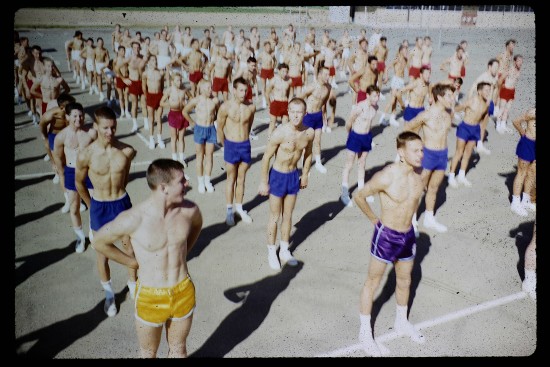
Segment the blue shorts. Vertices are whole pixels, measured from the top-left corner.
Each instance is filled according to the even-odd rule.
[[[304,125],[310,128],[317,129],[322,129],[323,125],[323,118],[322,111],[317,111],[319,112],[311,113],[306,113],[306,114],[303,119],[303,125]]]
[[[120,213],[132,207],[132,204],[129,196],[126,192],[123,196],[112,201],[99,201],[91,197],[90,214],[90,228],[95,231],[97,231],[105,224],[113,220]]]
[[[405,122],[408,122],[415,118],[419,113],[425,110],[425,108],[424,107],[416,108],[407,106],[404,111],[404,113],[403,117]]]
[[[64,174],[65,178],[64,185],[65,189],[73,191],[77,191],[76,185],[75,182],[75,168],[66,166],[64,168]],[[93,187],[92,183],[89,178],[90,177],[86,177],[85,182],[87,188],[89,189],[93,189]]]
[[[383,262],[390,264],[396,261],[408,261],[414,259],[416,250],[416,241],[413,227],[406,233],[399,232],[386,227],[379,221],[375,226],[375,228],[371,245],[371,255]]]
[[[217,140],[216,129],[214,125],[208,127],[204,127],[196,124],[194,130],[194,142],[197,144],[203,144],[208,143],[215,144]]]
[[[55,133],[48,133],[48,141],[50,150],[53,152],[54,148],[54,141],[57,134]]]
[[[519,141],[517,145],[516,151],[516,155],[521,159],[531,163],[536,160],[536,141],[530,139],[524,136],[522,136]]]
[[[422,168],[428,170],[432,171],[437,170],[441,170],[445,171],[447,166],[448,153],[448,149],[446,148],[442,150],[431,150],[427,148],[424,148],[423,151],[424,154],[422,162]]]
[[[472,125],[468,124],[463,121],[458,125],[456,132],[456,136],[461,139],[467,142],[468,141],[477,141],[481,139],[480,135],[480,125]]]
[[[250,139],[242,142],[233,142],[229,140],[225,139],[224,144],[224,159],[227,163],[234,164],[241,162],[247,163],[247,164],[251,162],[251,148]]]
[[[281,198],[287,195],[297,195],[300,188],[300,179],[298,170],[296,169],[293,171],[287,173],[283,173],[271,168],[270,171],[269,178],[270,194]]]
[[[356,153],[369,152],[372,150],[372,135],[370,132],[365,134],[359,134],[350,129],[346,143],[346,148],[351,151]]]
[[[491,100],[489,105],[489,109],[488,110],[489,116],[494,116],[494,110],[495,106],[493,101]]]

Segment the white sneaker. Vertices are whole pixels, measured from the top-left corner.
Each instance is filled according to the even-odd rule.
[[[323,163],[317,162],[315,164],[315,169],[316,167],[317,171],[323,174],[326,174],[327,172],[327,171],[326,167],[321,164]]]
[[[331,127],[327,126],[326,125],[325,132],[327,133],[331,133],[332,131]]]
[[[53,180],[52,178],[52,183],[54,184],[58,184],[60,180],[59,175],[57,174],[55,174]]]
[[[45,162],[51,161],[50,160],[50,156],[47,154],[46,154],[43,159]]]
[[[114,298],[106,298],[104,305],[104,311],[109,317],[113,317],[117,314],[117,310],[115,300]]]
[[[153,150],[155,147],[155,142],[153,137],[150,137],[149,144],[149,149]]]
[[[518,215],[523,217],[528,216],[528,213],[526,209],[522,206],[520,202],[512,202],[510,208],[512,211],[513,212]]]
[[[277,257],[276,247],[274,246],[269,246],[268,244],[268,262],[270,267],[275,270],[279,270],[282,268],[281,267],[278,256]]]
[[[248,224],[253,222],[253,219],[249,216],[247,211],[245,210],[241,211],[236,211],[236,212],[241,218],[244,223],[248,223]]]
[[[285,250],[281,249],[279,253],[279,257],[282,263],[283,264],[287,264],[290,266],[294,266],[298,265],[298,261],[293,257],[289,250]]]
[[[536,212],[536,204],[529,201],[530,202],[524,201],[521,202],[521,203],[524,208],[534,212]]]
[[[464,176],[460,176],[460,174],[457,178],[457,182],[465,186],[466,187],[471,187],[472,185],[470,181]]]
[[[133,132],[137,132],[138,128],[138,126],[136,122],[133,122],[133,125],[131,130],[132,134]]]
[[[229,226],[234,226],[235,224],[234,215],[233,211],[226,213],[226,224]]]
[[[394,117],[390,117],[390,120],[389,121],[390,125],[395,127],[399,127],[399,123],[398,122]]]
[[[482,153],[488,155],[492,154],[491,153],[491,151],[485,147],[485,146],[481,144],[482,145],[477,145],[477,149],[476,149],[478,153]]]
[[[204,183],[201,184],[200,182],[198,185],[198,189],[197,187],[199,193],[202,194],[206,193],[205,192],[205,187]]]
[[[150,129],[149,128],[149,125],[148,120],[144,120],[144,124],[143,128],[146,130]]]
[[[81,239],[82,238],[77,238],[76,244],[75,247],[75,251],[78,253],[83,253],[85,249],[85,240]]]
[[[215,190],[211,182],[205,182],[205,187],[207,192],[209,193],[213,193]]]
[[[125,112],[125,117],[129,119],[131,118],[131,114],[127,109]]]
[[[536,282],[535,284],[531,284],[524,279],[524,280],[522,283],[522,290],[528,294],[535,302],[537,297],[536,294]]]
[[[458,188],[458,182],[457,182],[455,177],[451,176],[449,176],[448,179],[448,183],[450,187],[454,188]]]
[[[425,228],[432,229],[440,233],[442,233],[447,232],[448,228],[444,225],[436,221],[435,217],[431,219],[427,219],[425,216],[424,220],[423,225]]]
[[[395,322],[394,324],[394,328],[396,332],[400,335],[403,335],[408,336],[415,342],[421,344],[425,342],[425,338],[411,323],[407,321],[406,323],[401,323]]]
[[[165,149],[165,144],[163,140],[161,139],[159,140],[158,141],[158,147],[161,149]],[[184,164],[184,167],[187,167],[187,164]]]
[[[348,193],[348,195],[342,194],[340,197],[341,202],[347,207],[353,207],[353,202],[350,197]]]

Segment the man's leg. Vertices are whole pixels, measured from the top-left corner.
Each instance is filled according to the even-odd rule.
[[[205,193],[204,173],[203,164],[205,152],[205,144],[195,143],[196,157],[196,169],[198,184],[198,192],[201,193]]]
[[[289,246],[290,234],[292,226],[292,214],[296,203],[297,195],[286,195],[283,199],[282,217],[281,226],[281,236],[279,257],[282,264],[287,264],[290,266],[295,266],[299,263],[292,255],[289,250]]]
[[[156,358],[157,353],[161,338],[163,326],[155,327],[146,325],[142,322],[136,319],[135,321],[136,325],[136,330],[140,346],[140,352],[142,358]]]
[[[424,343],[425,339],[423,335],[408,321],[407,317],[408,303],[410,291],[411,279],[411,274],[414,263],[414,259],[409,261],[398,261],[395,263],[396,281],[396,289],[395,293],[396,299],[396,317],[394,325],[395,330],[400,334],[408,335],[412,340],[418,343]]]
[[[187,356],[186,341],[191,329],[192,324],[193,314],[189,315],[191,316],[181,320],[168,320],[166,323],[166,334],[168,345],[168,358],[186,358]]]
[[[233,201],[234,197],[235,185],[237,178],[237,166],[233,164],[226,162],[226,174],[227,176],[225,189],[226,203],[227,207],[226,212],[226,224],[230,226],[235,225],[233,209]]]
[[[235,206],[236,212],[241,218],[245,223],[252,223],[252,218],[248,214],[242,207],[243,202],[244,198],[245,185],[246,173],[249,167],[249,163],[241,162],[238,167],[237,172],[237,176],[235,194]]]
[[[206,143],[205,146],[204,169],[204,181],[206,190],[209,194],[214,192],[214,188],[211,182],[211,176],[213,164],[214,143]]]
[[[353,163],[355,159],[356,153],[352,151],[347,149],[345,155],[345,161],[344,166],[342,172],[342,192],[340,198],[343,204],[349,207],[353,207],[353,203],[351,200],[349,193],[349,175],[352,168]]]
[[[427,228],[431,228],[441,233],[446,232],[448,227],[436,221],[434,214],[437,193],[442,182],[444,178],[445,174],[444,170],[434,170],[432,173],[428,183],[427,191],[425,196],[425,200],[426,208],[423,225]]]
[[[458,187],[458,183],[455,178],[455,174],[458,164],[462,158],[465,147],[466,142],[462,139],[457,137],[456,144],[455,152],[451,161],[450,169],[448,179],[449,186],[456,188]]]
[[[283,199],[270,193],[269,198],[269,209],[270,209],[268,222],[267,227],[267,234],[268,262],[271,268],[278,271],[281,267],[277,253],[279,247],[276,243],[278,222],[282,209]]]
[[[469,164],[470,158],[473,151],[474,145],[475,147],[476,141],[474,140],[469,140],[466,144],[464,149],[464,153],[462,158],[461,165],[457,179],[457,182],[462,184],[467,187],[471,187],[472,185],[469,180],[466,179],[465,174],[467,168]]]

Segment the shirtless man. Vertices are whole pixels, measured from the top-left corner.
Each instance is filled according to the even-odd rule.
[[[233,80],[239,78],[243,78],[247,82],[248,88],[246,93],[245,100],[248,103],[254,104],[253,99],[253,89],[256,94],[256,99],[258,98],[257,93],[257,60],[253,57],[249,57],[246,68],[240,68],[235,75]],[[258,138],[252,129],[250,133],[250,138],[255,140],[259,139]]]
[[[235,36],[232,30],[232,26],[230,25],[229,25],[222,35],[223,44],[226,46],[226,57],[231,61],[235,60],[234,59],[235,51],[235,47],[234,42]]]
[[[510,39],[505,42],[505,50],[496,57],[499,62],[498,79],[498,84],[497,88],[494,93],[493,99],[495,100],[495,116],[500,114],[499,108],[500,102],[500,89],[503,82],[504,81],[501,77],[504,73],[508,71],[513,61],[514,51],[517,41],[514,39]]]
[[[374,50],[377,45],[378,45],[380,40],[382,36],[382,32],[380,28],[376,28],[369,39],[369,43],[368,50],[369,55],[374,55]]]
[[[325,66],[320,66],[317,72],[316,82],[306,86],[302,91],[300,98],[306,100],[306,114],[303,120],[303,124],[309,128],[313,128],[315,132],[312,151],[315,162],[315,168],[321,173],[326,174],[327,170],[321,161],[321,135],[324,124],[323,114],[326,114],[326,104],[329,98],[331,90],[330,84],[328,83],[329,77],[329,69]]]
[[[235,62],[239,63],[237,57],[240,52],[245,39],[244,29],[240,29],[239,32],[239,33],[235,38],[235,47],[234,51],[235,55]]]
[[[477,92],[476,87],[480,82],[485,82],[490,84],[491,88],[491,92],[489,102],[489,116],[493,116],[495,109],[495,105],[492,97],[496,88],[498,88],[498,79],[497,75],[499,66],[499,63],[497,59],[493,58],[494,59],[490,59],[487,65],[487,70],[478,76],[478,77],[474,82],[468,94],[468,98],[472,98]],[[485,138],[487,125],[489,119],[484,119],[481,124],[480,139],[477,143],[476,150],[480,153],[491,154],[490,150],[486,148],[483,144]],[[497,129],[498,131],[498,124]]]
[[[262,159],[261,178],[258,191],[260,195],[265,196],[269,195],[269,203],[270,209],[267,227],[267,234],[268,262],[271,268],[275,270],[281,269],[281,265],[297,266],[298,262],[292,255],[289,249],[290,234],[292,226],[292,216],[299,190],[307,188],[309,171],[311,166],[312,154],[312,144],[314,137],[314,130],[305,126],[302,121],[306,111],[306,104],[301,98],[293,98],[288,105],[288,111],[290,122],[275,130],[269,141]],[[277,224],[281,216],[281,232],[279,245],[276,245],[277,233]],[[297,165],[303,155],[303,167],[300,175]],[[275,154],[275,161],[270,169],[270,163],[271,159]],[[279,254],[276,252],[280,248]]]
[[[23,85],[26,99],[31,100],[30,104],[33,124],[38,125],[41,115],[42,107],[42,100],[37,96],[32,94],[31,91],[33,84],[39,80],[45,72],[45,66],[43,62],[41,46],[35,45],[31,49],[31,57],[28,57],[23,63],[21,71],[21,76],[23,80]]]
[[[162,30],[159,35],[159,40],[155,41],[155,46],[150,48],[152,49],[149,51],[157,56],[157,65],[158,69],[164,73],[164,85],[169,87],[170,83],[170,75],[169,71],[172,63],[171,54],[171,48],[170,44],[167,40],[167,34],[165,30]],[[175,55],[175,51],[173,54]]]
[[[274,27],[272,27],[270,33],[270,37],[268,41],[271,43],[271,47],[273,51],[277,61],[279,60],[279,50],[278,48],[280,44],[278,36]]]
[[[345,79],[347,76],[346,71],[347,65],[350,55],[350,49],[352,45],[352,39],[349,34],[349,30],[345,29],[343,35],[338,42],[338,44],[342,49],[341,59],[339,64],[339,68],[341,77]]]
[[[200,41],[200,50],[206,57],[206,61],[209,62],[211,58],[211,52],[210,54],[211,47],[212,41],[211,43],[210,30],[208,29],[204,29],[203,33],[204,35],[202,39]]]
[[[364,187],[365,179],[365,168],[367,155],[372,149],[372,135],[370,131],[373,119],[377,112],[380,91],[376,85],[370,85],[366,90],[367,98],[356,104],[352,105],[350,115],[345,126],[348,133],[346,144],[346,150],[345,161],[342,173],[342,193],[340,198],[343,204],[349,207],[353,205],[349,193],[349,175],[356,157],[358,158],[358,177],[357,181],[358,191]],[[367,198],[372,202],[374,197]]]
[[[270,118],[268,134],[268,140],[269,140],[276,126],[277,117],[281,118],[283,124],[288,123],[288,102],[291,85],[291,81],[288,77],[288,66],[283,63],[278,65],[278,73],[272,80],[267,87],[266,96],[269,102],[269,114]]]
[[[375,226],[371,246],[367,277],[360,294],[360,320],[359,341],[367,354],[374,356],[381,356],[390,352],[375,342],[371,325],[371,314],[375,294],[385,273],[388,264],[393,264],[396,276],[395,282],[396,314],[394,329],[398,335],[406,335],[419,344],[425,342],[425,338],[407,319],[411,279],[416,249],[415,235],[411,224],[412,216],[417,210],[424,188],[420,172],[423,146],[420,136],[410,131],[399,133],[397,140],[397,148],[400,158],[399,162],[389,164],[383,169],[375,174],[354,196],[355,203]],[[366,200],[367,197],[376,194],[380,195],[380,217],[376,214]]]
[[[491,89],[491,85],[485,82],[477,83],[477,94],[467,100],[465,104],[462,104],[455,107],[455,111],[459,112],[465,110],[464,120],[458,125],[456,133],[457,139],[455,152],[451,162],[448,178],[448,182],[451,187],[457,188],[459,183],[471,188],[472,184],[465,178],[465,172],[468,167],[471,154],[476,143],[480,138],[480,125],[484,118],[488,118],[488,108]],[[455,179],[455,172],[459,162],[461,161],[459,176]]]
[[[84,62],[86,79],[90,88],[89,93],[91,96],[95,91],[95,48],[93,38],[89,37],[86,41],[84,46],[80,52],[80,57],[85,60]],[[84,91],[85,89],[85,83],[82,83],[81,90]]]
[[[179,152],[179,161],[187,168],[186,158],[184,152],[185,146],[184,138],[185,134],[185,129],[189,126],[189,122],[184,116],[182,112],[185,106],[186,99],[190,97],[188,90],[183,86],[182,76],[178,73],[172,73],[172,84],[164,92],[161,102],[161,106],[169,108],[168,123],[170,130],[171,141],[170,142],[173,161],[178,159],[177,153]],[[149,141],[149,148],[154,150],[154,139],[152,134]],[[159,133],[159,146],[163,147],[164,143],[162,143],[161,135]]]
[[[228,100],[229,85],[231,74],[232,76],[231,67],[231,60],[226,57],[226,45],[219,45],[217,48],[217,55],[214,60],[210,64],[210,68],[212,75],[211,79],[212,81],[212,91],[219,100],[219,94],[222,93],[222,99],[224,102]]]
[[[464,61],[461,69],[460,76],[464,79],[466,75],[466,65],[468,64],[469,60],[469,55],[467,51],[468,42],[466,40],[462,40],[459,44],[459,45],[464,51],[463,57]]]
[[[316,46],[316,36],[314,27],[310,27],[308,33],[306,33],[304,40],[304,51],[306,54],[313,53]],[[315,57],[311,57],[305,60],[305,65],[306,73],[305,84],[309,83],[308,82],[308,74],[310,73],[315,76],[314,71]]]
[[[422,66],[426,67],[430,69],[431,69],[431,57],[433,52],[432,41],[430,37],[429,36],[425,36],[423,41],[422,50]]]
[[[217,97],[211,95],[212,90],[209,81],[203,80],[199,82],[199,95],[191,99],[183,109],[183,115],[191,124],[195,126],[193,137],[195,143],[196,159],[196,168],[198,184],[198,192],[202,194],[203,192],[214,193],[214,188],[211,182],[211,175],[213,164],[213,158],[214,146],[217,140],[217,133],[214,123],[216,119],[220,103]],[[192,118],[190,114],[193,109],[195,110],[195,119]]]
[[[258,59],[260,67],[260,74],[262,97],[262,108],[267,108],[267,86],[269,82],[274,76],[274,69],[277,62],[273,51],[271,47],[271,43],[268,41],[264,41],[264,49],[259,55]]]
[[[245,223],[252,223],[252,219],[242,207],[244,197],[245,183],[245,178],[251,162],[251,147],[249,137],[256,109],[255,105],[248,102],[246,98],[247,90],[249,85],[245,79],[239,77],[233,81],[233,86],[234,90],[232,99],[223,103],[218,110],[217,123],[217,142],[224,147],[224,159],[226,163],[226,170],[227,176],[225,193],[227,206],[226,213],[226,223],[229,227],[235,225],[233,203],[235,200],[235,209],[237,213]]]
[[[164,86],[164,78],[163,73],[157,67],[157,57],[154,55],[150,55],[147,61],[147,66],[142,73],[142,88],[146,101],[146,111],[144,119],[144,128],[149,130],[150,141],[153,140],[153,146],[154,144],[154,130],[155,122],[157,123],[159,147],[164,144],[162,137],[162,120],[163,108],[160,103],[163,96]]]
[[[70,88],[69,86],[62,76],[53,76],[54,68],[54,63],[52,59],[48,58],[43,58],[44,69],[44,73],[41,77],[36,79],[31,88],[30,92],[37,100],[41,100],[41,115],[43,116],[45,112],[53,108],[57,107],[57,99],[61,93],[70,93]]]
[[[238,67],[239,69],[246,68],[247,60],[251,57],[255,57],[254,52],[251,46],[251,42],[250,39],[245,37],[243,42],[239,49],[239,51],[236,55],[236,62],[239,66]]]
[[[415,79],[420,77],[420,70],[422,66],[423,50],[422,52],[423,41],[423,37],[416,37],[416,41],[414,47],[410,52],[408,56],[408,62],[410,67],[408,72],[409,77],[409,81],[413,81]]]
[[[324,65],[329,68],[329,82],[332,89],[338,89],[338,85],[336,83],[336,69],[334,65],[336,59],[338,55],[340,55],[342,51],[341,47],[336,48],[336,42],[334,39],[330,39],[327,45],[321,55],[316,59],[317,69],[320,62],[324,62]]]
[[[105,73],[104,69],[108,66],[110,59],[109,52],[104,46],[104,40],[100,37],[98,37],[94,55],[95,59],[95,63],[96,69],[95,68],[96,75],[97,89],[99,93],[99,102],[102,102],[105,98],[103,91],[103,76]]]
[[[70,57],[73,68],[73,77],[76,81],[77,85],[81,83],[85,86],[84,64],[84,60],[81,56],[81,52],[84,47],[83,35],[81,31],[77,30],[74,34],[73,38],[65,44],[67,56],[68,58],[70,54]]]
[[[450,85],[439,83],[432,88],[432,93],[434,101],[426,111],[420,113],[411,121],[405,125],[404,130],[417,131],[422,128],[424,139],[424,156],[422,160],[422,177],[423,183],[427,190],[425,196],[425,214],[423,223],[424,227],[442,233],[447,231],[447,227],[436,221],[434,215],[437,193],[444,178],[447,167],[448,155],[448,150],[447,141],[449,132],[451,128],[452,118],[448,111],[454,104],[454,87]],[[413,225],[417,234],[417,221],[416,212],[413,216]]]
[[[378,78],[378,61],[376,56],[369,56],[367,65],[362,68],[350,76],[348,83],[351,89],[357,94],[357,98],[356,103],[359,103],[367,98],[367,88],[372,85],[376,85]]]
[[[191,51],[184,56],[180,56],[179,62],[183,64],[184,69],[189,73],[189,79],[191,87],[191,96],[195,97],[197,93],[197,85],[199,81],[203,78],[203,73],[206,66],[206,57],[199,49],[199,42],[197,38],[193,38],[191,42]]]
[[[388,76],[386,68],[386,62],[388,54],[387,43],[387,38],[384,36],[382,36],[379,41],[377,47],[376,45],[373,51],[373,55],[377,58],[377,64],[378,74],[376,84],[381,91],[383,84],[387,83]],[[385,98],[380,91],[380,100],[385,100]]]
[[[142,82],[142,75],[147,61],[142,56],[140,53],[140,44],[137,42],[132,42],[132,54],[128,62],[128,78],[124,81],[128,86],[128,91],[131,104],[131,113],[133,125],[131,131],[135,133],[138,129],[137,121],[138,107],[138,100],[140,101],[142,114],[145,120],[147,113],[146,100],[143,93]]]
[[[447,65],[449,69],[448,72],[448,77],[450,81],[454,81],[456,78],[461,77],[461,70],[464,65],[464,50],[461,46],[457,46],[455,53],[450,57],[444,60],[440,67],[440,70],[447,71]]]
[[[317,55],[321,51],[315,50],[310,54],[300,54],[300,43],[296,41],[292,50],[287,53],[285,58],[284,63],[288,65],[288,76],[291,81],[290,98],[301,95],[303,84],[304,86],[304,69],[303,67],[305,60]]]
[[[120,24],[116,24],[114,30],[111,35],[111,41],[112,49],[113,53],[117,54],[120,44],[121,46],[122,33],[120,30]]]
[[[431,74],[431,70],[422,66],[419,77],[411,81],[403,88],[398,92],[401,94],[409,92],[409,104],[405,107],[403,118],[405,126],[426,108],[424,106],[427,97],[431,99],[429,95],[429,81]],[[414,131],[418,134],[420,131]]]
[[[97,137],[97,132],[94,128],[88,130],[84,128],[84,107],[79,103],[74,102],[66,105],[65,112],[69,125],[59,132],[56,136],[54,142],[53,156],[57,171],[60,178],[60,186],[67,192],[70,205],[70,216],[73,229],[77,237],[76,242],[75,249],[77,253],[82,253],[85,249],[85,237],[82,227],[82,221],[80,213],[80,196],[76,186],[75,173],[75,169],[77,165],[77,157],[78,153],[94,141]],[[92,182],[86,177],[82,178],[86,180],[85,185],[85,189],[93,190]]]
[[[187,357],[186,341],[190,331],[195,307],[195,288],[189,274],[186,258],[195,244],[202,227],[202,215],[196,204],[184,198],[187,184],[181,163],[167,159],[157,159],[150,164],[147,170],[147,183],[152,192],[147,199],[119,215],[112,221],[104,225],[96,235],[93,244],[96,250],[108,258],[130,268],[138,269],[139,277],[135,305],[135,322],[142,358],[156,358],[164,324],[166,327],[166,337],[168,345],[168,357],[175,358]],[[134,250],[134,255],[128,255],[112,244],[117,241],[129,236]]]
[[[131,201],[126,189],[129,178],[131,162],[136,154],[136,150],[131,146],[119,141],[116,137],[117,122],[115,113],[108,107],[104,106],[94,110],[94,128],[97,132],[97,139],[79,152],[76,164],[76,186],[79,194],[90,209],[90,226],[92,235],[90,239],[94,248],[94,238],[96,233],[107,223],[114,219],[122,212],[132,207]],[[104,312],[110,317],[115,316],[117,312],[111,278],[111,273],[107,257],[96,249],[96,263],[102,287],[105,292]],[[129,279],[127,283],[131,298],[134,299],[137,276],[136,268],[128,267]],[[132,245],[127,237],[121,238],[125,253],[129,256],[133,256]],[[93,196],[89,193],[86,187],[86,181],[88,176],[94,187]]]
[[[176,51],[176,54],[181,55],[183,51],[183,38],[184,32],[181,31],[181,28],[179,24],[175,26],[175,27],[171,34],[170,40]]]
[[[396,119],[396,114],[397,102],[399,102],[402,110],[405,109],[405,105],[399,92],[405,85],[404,78],[407,61],[407,55],[408,51],[405,45],[401,44],[397,55],[393,62],[388,66],[387,70],[388,74],[391,69],[393,69],[394,73],[390,82],[391,90],[391,97],[389,103],[387,103],[381,116],[379,122],[380,124],[384,124],[384,120],[387,115],[390,115],[389,124],[395,127],[400,126]]]
[[[359,71],[363,68],[368,64],[368,58],[369,56],[367,51],[368,47],[368,41],[364,38],[360,38],[358,42],[359,47],[353,52],[348,61],[348,67],[350,71],[350,78],[354,74]],[[357,94],[354,89],[350,87],[349,92],[352,93],[352,101],[357,101]],[[354,84],[358,84],[357,80]]]
[[[524,56],[517,54],[513,58],[513,62],[507,71],[503,72],[499,79],[502,80],[499,95],[500,98],[499,103],[499,113],[497,116],[497,126],[496,130],[501,134],[505,132],[511,132],[513,131],[506,126],[510,108],[515,97],[515,88],[520,75]]]
[[[254,54],[252,55],[256,58],[260,57],[259,56],[260,50],[260,34],[258,33],[258,29],[256,26],[252,26],[250,30],[250,37],[249,35],[250,40],[250,44]]]
[[[121,45],[118,50],[116,57],[113,61],[113,71],[115,74],[115,88],[118,95],[120,108],[121,112],[121,117],[131,118],[129,110],[129,105],[128,86],[126,80],[128,80],[128,65],[129,59],[125,59],[125,47]],[[130,80],[127,82],[131,84]]]
[[[513,212],[521,216],[528,216],[527,210],[536,211],[536,206],[531,201],[530,194],[536,182],[536,108],[533,107],[513,121],[514,126],[520,135],[520,139],[516,148],[516,154],[518,157],[517,172],[513,182],[513,189],[511,207],[510,207]]]
[[[193,48],[192,43],[194,39],[191,33],[191,29],[188,25],[184,28],[184,32],[182,36],[182,42],[183,48],[180,56],[183,57],[187,56],[192,50]],[[172,41],[171,39],[170,42]]]
[[[66,118],[65,109],[66,105],[69,103],[75,102],[75,98],[67,93],[61,93],[57,99],[57,106],[46,111],[41,117],[39,125],[40,133],[43,140],[48,158],[52,165],[52,169],[55,173],[52,183],[59,184],[59,177],[52,153],[54,148],[54,143],[56,135],[69,124]],[[68,195],[64,190],[65,204],[62,208],[62,213],[66,213],[70,210]]]
[[[134,41],[132,37],[131,36],[130,31],[128,28],[124,29],[120,44],[125,47],[125,58],[130,58],[132,54],[132,44]]]

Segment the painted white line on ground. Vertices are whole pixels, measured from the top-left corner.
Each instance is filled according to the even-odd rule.
[[[483,303],[441,316],[431,320],[427,320],[413,325],[419,330],[438,325],[479,312],[500,306],[527,297],[527,293],[523,292],[517,292],[517,293],[494,300]],[[315,357],[336,357],[350,355],[358,350],[362,350],[360,343],[357,343],[352,345],[325,353],[317,355]],[[401,336],[397,332],[392,331],[376,338],[377,343],[387,342]]]

